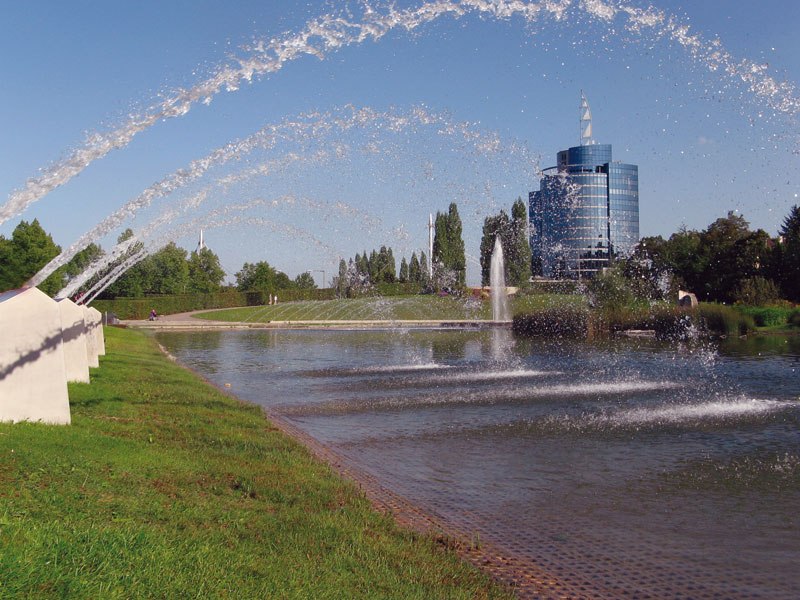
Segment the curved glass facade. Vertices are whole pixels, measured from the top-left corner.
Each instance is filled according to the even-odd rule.
[[[638,191],[638,166],[612,162],[612,146],[607,144],[592,144],[572,148],[558,153],[556,167],[546,170],[540,182],[540,190],[529,195],[529,207],[533,274],[552,278],[590,278],[607,266],[614,255],[630,255],[639,238]]]

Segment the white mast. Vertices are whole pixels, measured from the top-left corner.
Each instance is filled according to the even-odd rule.
[[[434,231],[434,223],[432,213],[429,213],[429,222],[428,226],[429,232],[429,248],[428,263],[429,277],[432,277],[433,259],[433,253]]]
[[[204,230],[200,229],[199,240],[196,252],[200,252],[201,250],[206,248],[206,244],[205,244],[203,235],[203,231]]]

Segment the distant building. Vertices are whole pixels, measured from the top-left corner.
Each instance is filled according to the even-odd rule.
[[[557,166],[544,169],[539,191],[529,193],[530,239],[532,254],[532,271],[534,276],[577,279],[591,277],[609,265],[611,257],[629,255],[639,241],[638,166],[612,161],[612,145],[593,143],[591,114],[588,102],[582,92],[581,97],[581,145],[557,152]]]

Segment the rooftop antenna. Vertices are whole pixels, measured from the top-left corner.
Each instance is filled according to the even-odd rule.
[[[580,146],[591,145],[595,143],[592,136],[592,120],[590,107],[587,99],[582,89],[581,91],[580,118]]]

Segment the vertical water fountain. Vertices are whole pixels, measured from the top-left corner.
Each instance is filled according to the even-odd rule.
[[[496,322],[507,322],[511,320],[510,315],[508,296],[505,279],[504,264],[504,257],[499,235],[495,240],[495,243],[491,258],[490,267],[490,280],[492,311],[492,320]]]

